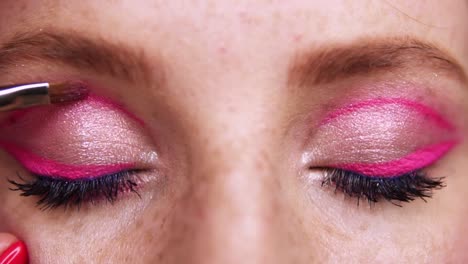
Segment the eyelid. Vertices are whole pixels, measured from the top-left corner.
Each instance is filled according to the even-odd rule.
[[[347,170],[367,176],[380,177],[394,177],[425,168],[435,163],[461,142],[462,138],[455,126],[437,111],[422,103],[402,98],[390,98],[371,99],[353,103],[330,112],[322,121],[316,132],[310,138],[308,151],[303,154],[301,161],[309,167],[332,168]]]
[[[353,113],[362,109],[375,107],[373,108],[382,107],[388,105],[397,105],[414,111],[434,122],[439,127],[443,129],[450,130],[454,130],[455,126],[441,116],[438,112],[431,108],[423,104],[410,100],[402,98],[377,98],[354,103],[339,109],[331,113],[325,118],[322,120],[321,125],[325,125],[329,123],[335,119],[341,116],[349,115]]]
[[[93,178],[134,169],[150,170],[159,165],[159,159],[152,139],[143,128],[143,122],[118,104],[101,97],[91,96],[87,99],[76,103],[57,106],[51,106],[31,109],[14,113],[4,123],[0,132],[0,147],[16,159],[30,172],[37,175],[59,178],[76,179]]]
[[[146,126],[145,122],[140,118],[133,113],[131,112],[125,107],[121,104],[113,101],[107,98],[93,94],[90,94],[87,99],[89,102],[101,104],[101,105],[115,110],[123,113],[126,115],[138,124],[143,127]]]
[[[331,165],[330,167],[351,171],[368,176],[379,177],[394,177],[419,170],[431,165],[440,159],[459,143],[456,141],[448,141],[424,148],[414,152],[400,159],[382,163],[371,164],[369,163],[361,163],[339,164]]]
[[[0,142],[0,146],[16,159],[30,172],[36,175],[47,176],[55,178],[65,178],[73,180],[87,178],[93,178],[116,173],[128,170],[135,169],[135,164],[131,163],[121,163],[105,165],[72,165],[64,164],[44,158],[29,152],[27,150],[6,142]]]

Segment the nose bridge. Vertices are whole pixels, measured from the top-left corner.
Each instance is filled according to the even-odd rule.
[[[208,94],[198,97],[200,105],[186,114],[192,118],[187,131],[195,131],[186,135],[189,155],[187,182],[190,187],[179,204],[180,210],[174,225],[183,226],[183,235],[176,240],[182,243],[176,246],[179,251],[177,263],[283,263],[278,256],[282,251],[278,242],[286,232],[280,222],[282,218],[276,215],[285,213],[285,207],[281,203],[281,184],[276,166],[278,157],[275,147],[278,137],[274,128],[279,118],[268,114],[275,105],[276,99],[265,96],[259,89],[249,89],[249,87],[258,87],[258,81],[245,78],[240,82],[230,75],[219,75],[214,82],[225,88],[222,93]]]
[[[275,214],[279,212],[278,200],[279,184],[274,175],[275,170],[268,155],[262,154],[261,147],[252,143],[247,144],[233,145],[223,144],[222,151],[214,151],[215,155],[207,155],[208,159],[198,163],[205,164],[200,170],[195,170],[191,176],[192,182],[191,186],[190,211],[196,215],[190,225],[193,237],[191,247],[192,263],[275,263],[267,260],[274,249],[274,236],[278,235],[278,224],[275,220]]]

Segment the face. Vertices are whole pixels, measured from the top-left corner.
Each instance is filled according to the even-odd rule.
[[[14,233],[26,242],[34,263],[149,263],[297,263],[354,262],[425,263],[458,262],[467,261],[468,144],[464,138],[468,133],[468,92],[466,70],[468,66],[468,7],[467,1],[298,1],[149,1],[7,1],[0,2],[0,84],[73,81],[85,85],[91,95],[83,101],[1,114],[0,154],[0,230]]]

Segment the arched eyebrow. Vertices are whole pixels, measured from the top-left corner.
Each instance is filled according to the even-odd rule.
[[[42,30],[41,32],[37,33],[26,32],[17,34],[9,40],[0,46],[0,72],[8,70],[12,67],[26,63],[42,63],[46,62],[73,67],[85,71],[92,71],[93,73],[106,74],[124,80],[132,82],[149,82],[156,79],[158,81],[163,80],[163,73],[162,68],[153,71],[155,62],[149,63],[148,59],[142,51],[137,51],[138,47],[132,48],[126,46],[122,44],[112,43],[100,38],[94,38],[78,32],[63,32]]]
[[[416,39],[406,37],[400,38],[359,40],[349,44],[338,44],[323,48],[318,48],[303,52],[299,52],[294,58],[290,66],[288,82],[292,86],[318,85],[338,81],[357,76],[362,76],[398,70],[428,70],[449,75],[459,80],[466,81],[466,73],[460,64],[447,53],[435,45]]]
[[[413,38],[395,38],[389,39],[360,40],[350,44],[332,46],[299,53],[295,57],[289,69],[289,85],[314,85],[332,82],[359,75],[366,75],[377,72],[409,68],[419,68],[443,72],[462,80],[466,82],[466,74],[461,66],[450,55],[434,45]],[[156,60],[149,61],[142,51],[119,44],[109,42],[103,39],[95,38],[76,32],[61,32],[44,30],[38,33],[27,32],[18,34],[0,46],[0,71],[4,71],[14,66],[27,62],[48,62],[66,65],[81,69],[109,75],[133,82],[141,82],[148,83],[152,81],[160,84],[165,80],[163,64],[154,65]]]

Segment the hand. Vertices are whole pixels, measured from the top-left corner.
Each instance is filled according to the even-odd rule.
[[[0,233],[0,264],[28,264],[28,255],[27,251],[26,246],[23,242],[18,240],[15,236],[7,233]]]

